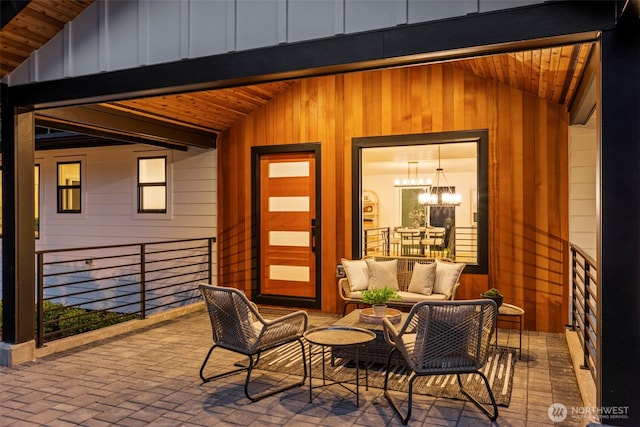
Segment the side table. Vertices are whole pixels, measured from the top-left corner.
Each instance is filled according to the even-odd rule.
[[[519,323],[519,358],[522,359],[522,327],[523,317],[525,313],[524,309],[517,306],[511,304],[503,303],[498,309],[498,320],[513,323]],[[498,328],[496,328],[496,347],[498,344]]]
[[[312,346],[315,345],[321,346],[322,359],[322,378],[323,384],[316,387],[322,387],[337,384],[356,395],[356,406],[359,406],[359,383],[360,379],[359,364],[359,349],[363,348],[366,350],[369,343],[373,341],[376,337],[375,333],[365,329],[345,326],[325,326],[311,329],[302,334],[309,344],[309,402],[312,402],[312,384],[313,380],[312,371],[312,357],[313,355]],[[355,391],[345,385],[343,381],[337,381],[330,378],[330,383],[326,382],[327,378],[325,368],[325,347],[333,348],[340,347],[353,347],[355,350],[355,359],[356,371],[355,378],[356,382]],[[368,367],[365,363],[365,386],[368,391]]]

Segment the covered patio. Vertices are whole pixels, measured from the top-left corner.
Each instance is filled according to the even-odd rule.
[[[74,74],[60,61],[60,73],[49,80],[43,70],[54,71],[43,54],[32,63],[19,60],[24,73],[2,82],[3,219],[3,342],[0,348],[2,379],[0,425],[70,425],[215,425],[325,425],[345,421],[353,425],[399,424],[378,389],[369,389],[357,410],[348,395],[330,388],[310,404],[305,390],[295,390],[249,405],[242,392],[242,378],[230,377],[224,383],[201,385],[196,373],[210,343],[210,330],[203,311],[60,353],[41,356],[34,344],[34,264],[33,219],[23,212],[33,212],[35,123],[59,126],[80,123],[82,132],[104,127],[117,132],[128,142],[158,146],[181,153],[198,148],[216,151],[216,208],[209,212],[216,225],[216,284],[239,288],[254,296],[261,296],[256,264],[259,205],[252,203],[257,193],[249,153],[269,155],[270,145],[312,147],[324,162],[318,167],[316,194],[332,194],[318,204],[313,233],[318,235],[313,296],[299,295],[298,306],[323,311],[313,316],[313,326],[333,321],[341,308],[335,286],[337,264],[342,257],[359,257],[359,182],[351,178],[358,165],[349,149],[357,137],[489,128],[492,136],[490,183],[484,198],[488,214],[483,217],[489,243],[483,270],[464,276],[463,300],[497,284],[512,302],[526,309],[525,329],[550,332],[524,332],[522,361],[518,360],[511,404],[500,411],[499,425],[551,425],[549,405],[560,402],[568,408],[630,408],[629,418],[611,423],[633,425],[638,421],[638,396],[633,393],[638,372],[638,270],[627,266],[637,265],[638,241],[626,237],[638,229],[639,197],[633,177],[637,173],[638,99],[638,76],[620,71],[638,68],[637,1],[617,4],[606,2],[548,2],[514,10],[466,13],[455,19],[412,22],[306,40],[279,40],[268,46],[234,46],[200,57],[178,56],[128,67],[110,66],[106,52],[87,74]],[[594,74],[598,161],[596,189],[597,276],[597,402],[581,401],[563,330],[569,313],[568,182],[566,139],[569,106],[506,85],[460,66],[462,59],[491,59],[536,49],[591,43],[598,71]],[[188,131],[173,133],[174,122],[211,108],[188,108],[168,113],[171,125],[146,118],[165,114],[164,96],[177,102],[201,90],[245,96],[256,89],[271,90],[268,102],[219,124],[188,123]],[[448,399],[420,397],[414,417],[428,425],[477,425],[488,422],[471,404]],[[105,105],[118,111],[135,110],[155,125],[131,128],[104,113]],[[99,19],[107,16],[109,2],[102,1],[93,10]],[[500,331],[501,343],[515,339],[512,331]],[[127,39],[124,46],[146,46],[146,37],[137,44]],[[564,420],[572,426],[587,422],[582,418]],[[143,36],[149,33],[131,26],[133,33]],[[175,2],[184,13],[189,2]],[[97,37],[100,46],[117,46]],[[576,65],[579,55],[565,62]],[[221,362],[237,361],[231,354]],[[203,114],[218,119],[224,114]]]
[[[361,390],[359,407],[354,406],[354,396],[341,388],[333,387],[321,389],[310,404],[307,386],[290,390],[251,404],[243,392],[244,374],[236,374],[213,383],[201,384],[197,371],[211,343],[211,330],[205,309],[201,308],[193,313],[119,336],[48,356],[16,366],[0,368],[2,378],[0,424],[4,426],[31,425],[69,425],[102,426],[112,425],[201,426],[224,425],[267,426],[388,425],[402,425],[384,397],[382,389],[370,387],[368,391]],[[555,425],[548,416],[549,405],[560,402],[568,408],[569,416],[561,425],[580,426],[590,422],[583,414],[572,418],[571,409],[583,407],[564,334],[525,332],[523,339],[523,358],[516,362],[510,407],[501,407],[497,425],[522,426]],[[411,425],[479,426],[492,424],[471,402],[415,394]],[[310,325],[321,326],[334,322],[339,315],[310,313]],[[239,355],[221,350],[218,354],[221,369],[239,360]],[[501,345],[514,345],[518,340],[517,332],[504,330],[499,335]],[[274,381],[285,379],[287,375],[258,370],[256,378]]]

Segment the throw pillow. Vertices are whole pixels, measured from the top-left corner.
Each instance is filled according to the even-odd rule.
[[[397,279],[397,259],[389,261],[376,261],[372,259],[366,259],[366,261],[369,273],[369,289],[381,289],[387,286],[395,290],[399,290],[399,287]]]
[[[443,294],[450,298],[453,287],[458,281],[463,269],[464,269],[465,263],[457,263],[443,262],[439,260],[436,260],[436,271],[433,292]]]
[[[348,279],[350,283],[352,291],[359,291],[367,289],[369,285],[369,274],[367,265],[364,260],[352,260],[342,259],[341,261]]]
[[[424,264],[416,262],[414,265],[413,271],[408,289],[409,292],[419,293],[426,295],[430,295],[432,294],[435,281],[436,271],[436,264],[432,263]]]

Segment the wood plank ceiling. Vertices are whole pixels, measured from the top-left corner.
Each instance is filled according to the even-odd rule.
[[[455,61],[450,64],[482,77],[487,78],[569,107],[574,97],[592,48],[591,43],[509,53]],[[236,122],[293,85],[294,80],[256,85],[115,102],[102,105],[110,108],[191,128],[218,132],[226,130]],[[35,50],[43,45],[88,6],[94,0],[33,0],[0,30],[0,78],[11,72]]]

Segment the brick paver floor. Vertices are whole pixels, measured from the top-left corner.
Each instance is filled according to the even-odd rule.
[[[400,422],[378,388],[361,389],[360,407],[355,408],[353,395],[338,386],[314,390],[313,403],[309,403],[308,387],[295,388],[251,404],[243,392],[244,374],[236,374],[215,382],[202,384],[198,376],[200,365],[211,344],[210,324],[204,309],[192,314],[120,336],[16,366],[0,368],[0,426],[208,426],[400,426]],[[551,403],[563,403],[568,409],[582,405],[564,334],[525,333],[523,338],[523,359],[516,362],[512,398],[509,408],[499,407],[500,415],[494,426],[531,426],[554,425],[547,414]],[[410,426],[473,426],[492,425],[470,402],[416,395]],[[216,349],[215,362],[225,367],[238,360],[238,355]],[[316,326],[333,323],[337,317],[313,314],[310,323]],[[516,345],[517,333],[500,331],[500,344]],[[287,380],[286,376],[256,370],[257,377],[270,381]],[[583,426],[585,422],[571,417],[558,425]]]

